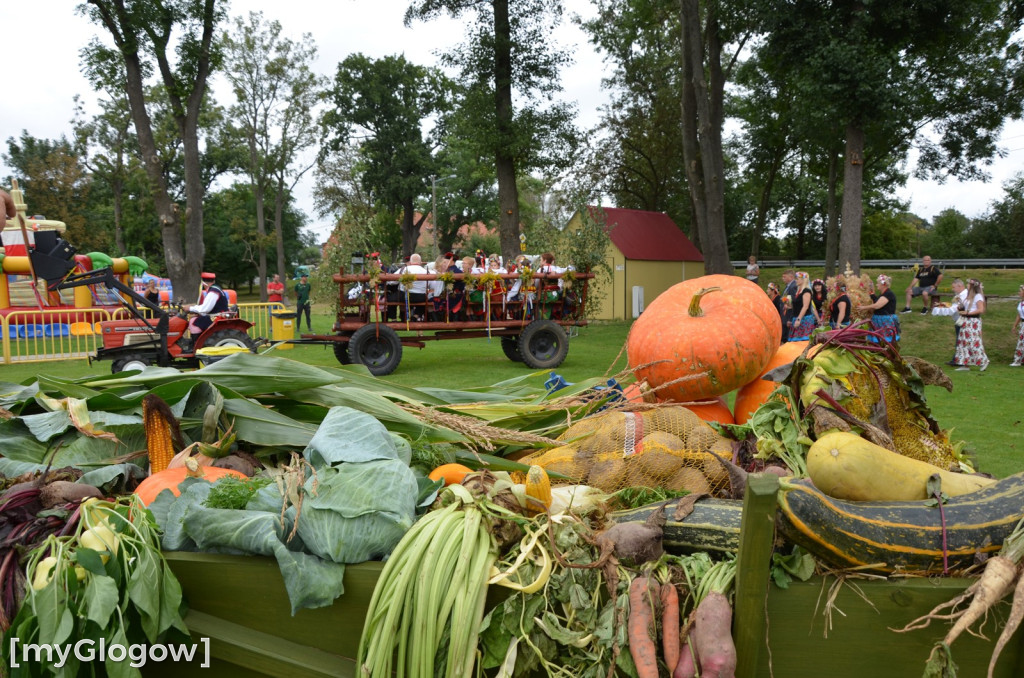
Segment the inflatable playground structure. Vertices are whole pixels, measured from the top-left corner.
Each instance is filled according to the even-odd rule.
[[[112,257],[100,252],[80,254],[64,240],[65,223],[28,215],[23,193],[15,182],[10,192],[18,212],[14,218],[5,220],[0,237],[0,326],[2,333],[4,362],[15,360],[38,360],[87,356],[95,347],[96,324],[101,321],[128,316],[123,301],[118,294],[100,285],[81,287],[60,292],[54,288],[66,275],[110,267],[121,281],[130,286],[136,284],[136,279],[146,275],[147,262],[137,257]]]

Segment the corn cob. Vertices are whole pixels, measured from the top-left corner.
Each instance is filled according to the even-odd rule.
[[[143,398],[143,422],[146,435],[147,449],[150,462],[150,473],[155,474],[167,469],[174,454],[174,449],[172,439],[172,424],[167,417],[173,417],[165,403],[157,395],[149,394]]]

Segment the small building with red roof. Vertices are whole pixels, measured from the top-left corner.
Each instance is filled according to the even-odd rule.
[[[670,287],[684,280],[701,276],[705,273],[703,255],[666,213],[630,209],[589,207],[590,214],[599,220],[603,217],[610,240],[606,260],[612,273],[610,281],[606,273],[600,271],[593,282],[599,297],[597,305],[593,307],[592,319],[627,320],[637,317],[645,305]],[[578,212],[570,221],[569,227],[580,218]]]

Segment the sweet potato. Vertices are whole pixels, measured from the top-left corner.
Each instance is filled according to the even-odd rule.
[[[735,646],[731,634],[732,608],[725,595],[712,590],[697,606],[691,639],[700,665],[702,678],[734,678],[737,661]]]
[[[696,678],[696,661],[693,650],[688,640],[683,642],[680,651],[680,656],[671,678]]]

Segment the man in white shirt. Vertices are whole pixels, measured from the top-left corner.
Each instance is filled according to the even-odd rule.
[[[408,288],[401,286],[403,297],[408,293],[408,307],[414,321],[421,321],[425,318],[427,294],[427,280],[416,280],[410,284]],[[401,275],[405,274],[424,275],[428,273],[427,269],[422,265],[422,257],[417,253],[413,253],[409,259],[409,263],[398,273]],[[403,320],[407,319],[403,299]]]

